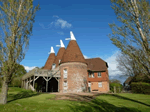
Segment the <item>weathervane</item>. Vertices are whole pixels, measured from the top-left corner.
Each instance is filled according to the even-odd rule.
[[[47,54],[55,53],[54,49],[51,45],[51,51]]]
[[[65,47],[65,46],[62,40],[60,40],[60,45],[56,45],[56,47]]]
[[[76,39],[72,31],[70,31],[70,37],[72,38],[67,38],[64,40],[76,40]]]

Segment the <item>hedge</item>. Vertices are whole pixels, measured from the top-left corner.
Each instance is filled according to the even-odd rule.
[[[134,93],[139,93],[146,94],[150,94],[150,83],[140,82],[132,82],[131,85],[131,91]]]

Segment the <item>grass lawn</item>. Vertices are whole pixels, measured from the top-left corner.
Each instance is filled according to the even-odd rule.
[[[38,93],[27,90],[26,90],[19,88],[12,88],[12,87],[9,89],[8,102],[6,105],[0,105],[0,112],[35,112],[33,111],[38,112],[150,112],[150,95],[137,94],[123,93],[112,95],[114,94],[103,94],[98,96],[94,99],[93,100],[88,102],[83,101],[79,101],[59,100],[55,100],[55,95],[51,94],[38,94]]]

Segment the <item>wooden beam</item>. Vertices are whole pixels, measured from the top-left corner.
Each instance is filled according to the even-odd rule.
[[[35,81],[40,77],[38,76],[33,80]]]
[[[35,86],[35,76],[33,76],[33,87],[35,90],[34,84]]]

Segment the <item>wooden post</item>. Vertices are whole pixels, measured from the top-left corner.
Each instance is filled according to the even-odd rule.
[[[25,87],[26,85],[25,89],[27,90],[27,78],[26,80],[25,83],[26,81]]]
[[[114,93],[116,93],[116,86],[114,86]]]
[[[32,89],[30,88],[31,84],[31,76],[30,78],[29,85],[29,89]]]
[[[24,90],[25,88],[25,79],[24,81]]]
[[[33,87],[35,90],[34,84],[35,86],[35,76],[33,76]]]
[[[29,78],[27,78],[27,91],[29,88]]]
[[[46,93],[48,89],[48,81],[46,81]]]
[[[59,78],[58,80],[58,93],[59,91]]]

